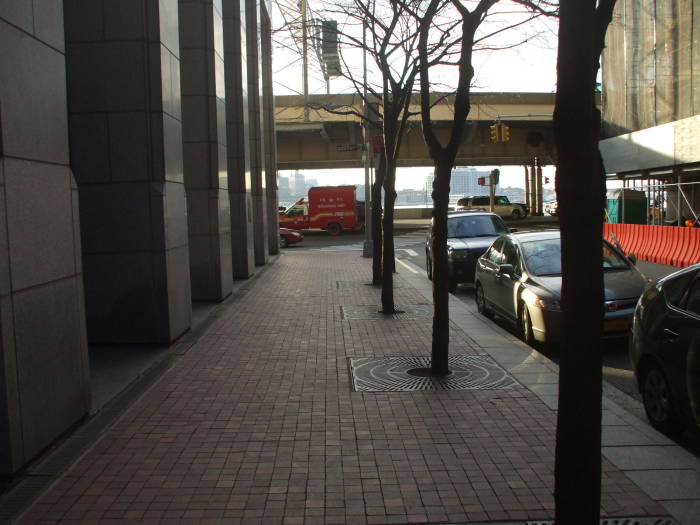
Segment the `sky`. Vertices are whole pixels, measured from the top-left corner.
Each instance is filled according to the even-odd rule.
[[[550,21],[543,21],[530,27],[519,29],[508,37],[503,35],[500,45],[508,46],[525,38],[528,41],[508,49],[485,49],[474,54],[474,64],[475,74],[471,89],[475,92],[554,92],[556,88],[556,26]],[[298,94],[302,92],[303,78],[300,55],[279,44],[273,52],[273,75],[275,95]],[[364,184],[364,169],[340,169],[336,170],[303,170],[305,177],[317,179],[320,185],[353,184]],[[422,189],[425,177],[433,172],[431,167],[400,168],[397,174],[397,189]],[[478,166],[479,170],[490,170],[497,167],[501,172],[501,186],[524,187],[524,170],[522,166]],[[310,94],[325,93],[326,86],[314,55],[310,50],[309,89]],[[492,19],[499,23],[509,19],[512,5],[506,0],[497,4],[502,13],[492,13]],[[330,93],[353,92],[346,80],[340,78],[330,80]],[[285,8],[285,0],[276,0],[273,16],[273,27],[279,27],[283,21],[278,6]],[[543,174],[551,180],[544,186],[553,188],[554,166],[543,167]],[[320,0],[308,0],[311,11],[317,14],[322,5]],[[287,7],[286,20],[293,18],[292,7]],[[289,176],[292,172],[280,171],[280,175]]]

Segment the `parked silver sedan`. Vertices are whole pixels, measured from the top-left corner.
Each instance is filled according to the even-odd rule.
[[[497,314],[516,325],[522,338],[529,343],[536,342],[549,343],[561,340],[561,316],[560,305],[561,283],[561,256],[560,233],[557,229],[548,231],[512,233],[498,238],[477,262],[475,272],[475,298],[479,312],[485,315]],[[635,306],[648,281],[626,257],[606,241],[602,240],[605,294],[605,309],[604,334],[609,337],[628,335]]]

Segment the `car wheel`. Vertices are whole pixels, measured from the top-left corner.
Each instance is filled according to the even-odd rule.
[[[515,208],[512,212],[511,217],[516,220],[521,218],[522,214],[520,210],[516,209]]]
[[[280,247],[285,248],[288,246],[288,242],[287,238],[283,235],[280,235],[280,237],[279,241]]]
[[[475,290],[475,299],[478,312],[486,317],[490,318],[493,317],[493,313],[491,311],[487,306],[482,286],[481,284],[477,282]]]
[[[453,293],[457,290],[458,284],[456,277],[452,275],[448,275],[448,292]]]
[[[334,222],[327,225],[327,230],[329,234],[335,236],[341,233],[342,232],[342,228],[340,224]]]
[[[643,401],[646,413],[651,425],[661,432],[670,435],[676,434],[681,428],[680,420],[675,411],[672,394],[667,380],[664,373],[658,364],[653,363],[646,371],[642,379],[642,393]]]
[[[432,280],[432,261],[430,257],[426,251],[426,269],[427,275],[429,280]]]
[[[521,301],[519,311],[519,334],[522,340],[527,344],[531,345],[535,343],[530,315],[527,306],[524,302]]]

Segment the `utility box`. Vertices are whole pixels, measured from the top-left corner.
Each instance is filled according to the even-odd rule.
[[[606,200],[606,222],[613,223],[638,224],[647,224],[647,198],[645,192],[631,189],[612,189],[607,191]]]

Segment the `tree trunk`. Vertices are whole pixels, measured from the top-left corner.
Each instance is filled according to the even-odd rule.
[[[560,7],[559,53],[557,66],[558,84],[554,117],[554,131],[558,154],[556,182],[562,249],[562,324],[566,342],[561,349],[555,477],[556,523],[598,525],[600,512],[602,364],[601,359],[603,317],[602,224],[605,184],[598,148],[600,118],[595,106],[594,90],[598,59],[594,44],[596,0],[562,0]]]
[[[449,192],[452,166],[450,162],[436,162],[432,196],[433,200],[432,259],[433,301],[434,305],[432,349],[431,360],[431,372],[433,376],[443,376],[449,373],[448,361],[449,357],[449,305],[447,247],[447,216],[449,200]]]
[[[395,163],[387,162],[387,166],[384,183],[384,214],[382,223],[383,227],[382,280],[382,292],[381,296],[382,304],[382,312],[387,314],[395,312],[393,285],[394,259],[395,255],[394,246],[393,226],[394,216],[394,205],[396,198],[395,184],[396,168]]]
[[[371,203],[372,207],[371,222],[373,244],[372,279],[372,285],[377,286],[382,285],[382,259],[383,247],[382,224],[382,205],[381,201],[382,189],[385,177],[386,165],[385,156],[383,152],[378,155],[379,159],[379,164],[375,172],[375,180],[371,189]]]

